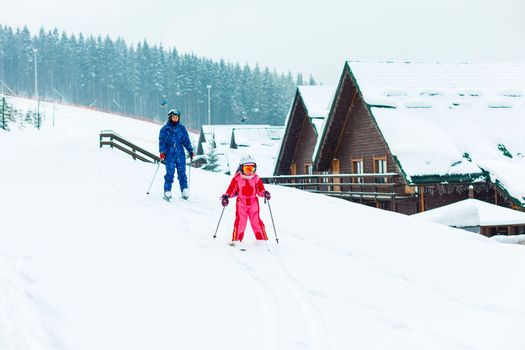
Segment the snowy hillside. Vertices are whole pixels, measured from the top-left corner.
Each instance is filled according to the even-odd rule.
[[[169,204],[161,198],[162,176],[160,170],[150,195],[145,195],[157,165],[135,161],[120,151],[98,146],[98,132],[109,128],[155,152],[159,125],[63,106],[56,110],[56,127],[49,126],[49,117],[43,130],[26,129],[0,133],[0,349],[144,350],[149,349],[401,349],[405,350],[484,349],[522,349],[525,342],[525,246],[496,243],[479,235],[340,200],[295,190],[271,186],[271,205],[280,242],[277,246],[267,205],[261,205],[261,214],[271,241],[257,243],[248,228],[243,251],[228,246],[234,218],[234,206],[227,207],[215,241],[212,237],[222,210],[218,199],[229,183],[229,176],[192,169],[190,179],[191,198],[187,201],[177,198]],[[32,101],[12,100],[18,106],[25,109]]]

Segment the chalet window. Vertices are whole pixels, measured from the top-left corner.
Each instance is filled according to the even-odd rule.
[[[290,167],[290,174],[293,175],[297,175],[296,163],[292,163]]]
[[[378,174],[387,173],[387,161],[385,156],[381,156],[383,157],[374,157],[374,173]],[[387,182],[387,178],[385,177],[383,178],[376,178],[376,183],[385,183]]]
[[[312,175],[313,173],[313,165],[308,163],[307,162],[304,166],[304,171],[305,175]],[[311,183],[313,179],[312,178],[308,178],[307,180],[306,178],[306,182]]]
[[[313,173],[313,166],[314,165],[306,163],[308,164],[305,164],[304,169],[305,167],[305,174],[310,175],[314,174]]]
[[[355,174],[363,174],[364,172],[363,159],[355,159],[353,160],[352,161],[352,173]],[[362,183],[364,182],[364,178],[360,177],[354,177],[353,179],[352,177],[352,182],[357,183]]]

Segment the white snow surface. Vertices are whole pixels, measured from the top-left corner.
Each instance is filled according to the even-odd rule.
[[[520,234],[522,235],[510,235],[512,236],[504,235],[495,235],[490,238],[500,243],[515,244],[524,244],[525,246],[525,234]]]
[[[228,246],[234,218],[234,205],[226,207],[216,238],[212,238],[222,209],[218,201],[231,179],[227,176],[191,169],[191,197],[187,202],[176,196],[170,204],[162,199],[162,170],[157,176],[151,194],[145,195],[157,165],[135,161],[119,150],[98,146],[98,131],[109,128],[133,140],[155,145],[160,126],[71,107],[58,107],[55,128],[50,126],[49,113],[40,132],[31,128],[0,133],[0,344],[1,350],[38,349],[112,350],[175,349],[433,349],[521,350],[525,341],[525,247],[499,244],[482,236],[341,200],[292,189],[270,186],[272,212],[280,243],[276,244],[268,206],[261,203],[261,217],[267,226],[270,242],[257,242],[248,228],[242,250]],[[11,100],[25,109],[32,101]]]
[[[480,214],[478,208],[473,205],[454,205],[460,203],[460,202],[455,203],[412,215],[412,217],[423,220],[434,222],[453,227],[480,227]]]
[[[525,213],[496,205],[475,199],[466,199],[461,201],[413,215],[418,218],[457,227],[488,226],[521,225],[525,225]]]
[[[450,64],[425,62],[364,62],[348,61],[349,65],[383,135],[393,155],[397,157],[408,176],[481,174],[481,168],[490,174],[492,181],[498,180],[511,195],[525,205],[525,137],[525,95],[525,63],[477,63]],[[505,154],[501,146],[509,152],[512,158]],[[376,105],[397,108],[381,108]],[[467,160],[466,153],[472,161]]]

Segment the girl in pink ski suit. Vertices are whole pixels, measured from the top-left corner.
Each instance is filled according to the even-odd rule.
[[[247,223],[248,218],[254,233],[257,240],[268,240],[267,234],[264,225],[259,216],[259,201],[257,197],[265,197],[268,201],[270,198],[270,193],[265,190],[262,180],[255,174],[256,168],[256,164],[254,158],[250,156],[246,156],[241,158],[239,169],[233,178],[225,194],[221,196],[222,205],[227,206],[230,198],[237,196],[236,203],[236,218],[235,220],[232,241],[242,241]]]

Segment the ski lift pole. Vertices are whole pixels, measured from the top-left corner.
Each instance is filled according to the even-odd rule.
[[[276,230],[275,225],[271,208],[270,203],[270,201],[265,198],[265,203],[267,203],[269,210],[271,218],[274,231],[274,232],[276,239],[277,244],[279,244],[279,242]]]
[[[223,208],[217,225],[216,230],[213,237],[215,239],[217,234],[220,223],[222,219],[222,217],[224,213],[226,206],[223,206]]]
[[[156,177],[156,175],[159,169],[161,162],[159,161],[158,165],[155,172],[154,176],[149,187],[148,192],[147,190],[147,195],[149,195],[149,193],[153,184],[154,181]]]

